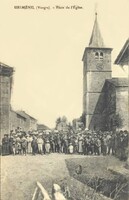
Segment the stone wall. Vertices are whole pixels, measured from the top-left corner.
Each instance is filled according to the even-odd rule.
[[[10,79],[9,77],[1,76],[0,77],[0,134],[2,138],[4,134],[9,134],[9,119],[10,103]]]
[[[19,127],[21,127],[22,131],[28,131],[27,122],[26,118],[23,117],[14,111],[12,109],[10,112],[10,130],[16,131],[15,130]]]
[[[127,130],[128,130],[128,125],[129,121],[128,123],[129,118],[128,113],[129,113],[128,100],[128,87],[117,87],[116,90],[116,114],[120,114],[119,115],[122,120],[122,127],[120,128]]]
[[[115,85],[111,84],[110,82],[106,81],[105,86],[106,93],[105,94],[105,112],[104,110],[106,117],[106,122],[105,120],[106,125],[106,129],[109,130],[114,130],[117,128],[114,125],[114,120],[116,112],[116,90]]]
[[[1,141],[1,140],[4,135],[5,134],[9,134],[10,132],[10,125],[9,121],[10,115],[10,104],[11,94],[12,80],[13,68],[6,66],[4,66],[4,65],[0,63],[0,143]]]
[[[30,130],[37,130],[37,120],[30,117]]]
[[[20,125],[21,123],[21,127],[24,131],[28,132],[29,131],[37,130],[37,120],[36,119],[32,117],[24,111],[16,111],[17,115],[18,115],[20,120],[21,120]],[[23,120],[23,118],[25,119],[27,120]]]
[[[96,52],[101,53],[102,51],[103,55],[103,59],[101,60],[103,63],[104,68],[101,70],[100,71],[111,71],[111,53],[112,49],[110,48],[86,48],[84,58],[83,56],[84,63],[85,61],[86,69],[83,71],[87,70],[85,71],[98,71],[96,68],[96,64],[97,60],[96,61],[95,54]]]
[[[103,91],[104,86],[105,84],[105,80],[111,78],[111,53],[112,49],[110,48],[86,48],[84,53],[83,60],[83,110],[83,115],[85,112],[86,116],[86,127],[90,129],[104,129],[104,127],[105,121],[103,112],[105,105],[105,91]],[[99,56],[97,59],[96,56],[96,52]],[[100,59],[100,54],[102,54],[102,56]]]
[[[129,118],[128,114],[129,110],[128,105],[128,87],[127,83],[120,84],[120,83],[122,79],[117,78],[119,79],[112,79],[106,80],[106,81],[103,88],[101,93],[99,94],[90,93],[89,98],[88,96],[89,101],[87,101],[87,110],[86,121],[88,125],[89,123],[89,127],[92,131],[93,129],[104,130],[110,130],[115,131],[113,130],[119,129],[128,130],[128,122]],[[116,125],[116,120],[119,121],[117,124],[119,123],[119,126]],[[93,105],[97,105],[94,108]]]
[[[102,91],[102,92],[94,97],[94,95],[92,95],[92,102],[93,100],[96,104],[95,108],[92,115],[88,116],[92,119],[89,120],[89,129],[94,130],[103,130],[107,129],[105,127],[105,109],[106,105],[105,92],[103,88]],[[91,96],[90,94],[90,98],[91,100]],[[91,108],[90,108],[91,110],[93,109]],[[90,105],[90,103],[88,104]],[[92,106],[88,106],[90,107]]]
[[[128,129],[128,93],[128,86],[127,84],[119,85],[120,78],[115,80],[115,83],[113,79],[112,80],[106,81],[105,87],[106,91],[106,102],[105,106],[106,120],[106,125],[108,130],[124,129]],[[119,128],[116,124],[116,115],[117,117],[117,121],[119,121]]]

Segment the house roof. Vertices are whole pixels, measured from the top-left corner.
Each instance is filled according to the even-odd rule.
[[[30,119],[35,120],[38,121],[36,119],[28,114],[24,111],[16,111],[16,113],[26,118],[32,118]]]
[[[11,109],[10,111],[14,113],[15,113],[21,117],[25,119],[26,119],[28,118],[24,116],[20,113]]]
[[[93,28],[92,33],[89,44],[89,47],[97,47],[101,48],[105,47],[103,39],[100,31],[98,22],[97,17],[97,13],[95,13],[95,19]]]
[[[11,67],[1,62],[0,63],[0,75],[11,76],[12,75],[14,71],[13,67]]]
[[[50,128],[43,124],[37,124],[37,129],[40,130],[50,130]]]
[[[128,78],[113,78],[111,79],[107,79],[106,81],[113,84],[115,87],[128,87],[129,86],[129,82]]]
[[[129,38],[128,38],[125,43],[123,47],[117,57],[114,63],[114,64],[119,65],[123,65],[121,66],[125,65],[129,65]]]

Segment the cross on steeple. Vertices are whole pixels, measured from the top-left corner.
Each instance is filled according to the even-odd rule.
[[[96,18],[97,16],[97,12],[95,12]]]

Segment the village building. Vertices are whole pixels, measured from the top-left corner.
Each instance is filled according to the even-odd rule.
[[[73,119],[72,124],[72,125],[74,132],[77,132],[83,129],[84,129],[84,125],[81,118],[76,118],[78,119]]]
[[[9,134],[10,130],[10,108],[11,92],[12,87],[13,73],[14,72],[13,68],[0,62],[0,142],[5,133],[6,134]]]
[[[109,130],[118,130],[122,129],[124,130],[128,130],[128,92],[128,79],[126,78],[113,78],[105,81],[105,100],[106,104],[105,105],[105,109],[106,117],[105,117],[108,131]]]
[[[27,119],[27,117],[26,117],[21,114],[16,112],[17,111],[11,110],[10,111],[10,130],[11,132],[15,132],[17,130],[27,131],[28,129],[28,127],[26,127]]]
[[[57,126],[57,130],[60,132],[67,133],[69,130],[68,124],[65,122],[61,121]]]
[[[56,130],[59,132],[67,133],[69,130],[69,125],[67,121],[67,119],[64,115],[62,118],[59,117],[56,122]]]
[[[129,38],[128,38],[125,43],[123,47],[117,57],[114,63],[114,64],[122,66],[126,65],[129,66]]]
[[[27,132],[30,131],[36,131],[37,129],[37,120],[28,114],[24,111],[15,111],[11,109],[10,112],[10,130],[11,132],[15,132],[16,130],[21,131]]]
[[[114,63],[114,64],[119,65],[122,67],[127,66],[128,68],[128,77],[127,81],[129,85],[129,38],[128,38],[125,43],[123,47],[117,57]],[[128,100],[127,101],[126,105],[128,105],[127,108],[126,113],[123,112],[123,114],[126,114],[127,119],[125,120],[127,123],[128,129],[129,131],[129,86],[128,89],[128,93],[126,90],[126,95]]]
[[[83,64],[83,114],[85,117],[85,122],[86,128],[93,130],[116,130],[117,128],[126,129],[128,128],[128,117],[127,119],[128,113],[128,79],[120,78],[112,78],[111,57],[112,48],[105,46],[99,27],[97,17],[97,13],[96,13],[94,25],[90,41],[88,47],[86,47],[82,58]],[[128,60],[128,56],[127,45],[126,46],[126,61]]]
[[[50,130],[50,128],[43,124],[37,124],[37,130],[38,132],[42,132],[46,130]]]
[[[27,120],[24,120],[24,126],[22,126],[20,127],[24,130],[23,131],[29,132],[27,131],[36,131],[37,129],[37,119],[36,119],[28,114],[24,111],[23,111],[19,110],[21,111],[16,111],[17,115],[17,118],[19,116]],[[12,119],[11,120],[12,122]]]

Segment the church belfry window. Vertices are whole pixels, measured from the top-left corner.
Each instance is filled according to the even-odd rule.
[[[99,59],[99,53],[97,51],[95,54],[95,59]]]
[[[103,52],[100,52],[100,60],[104,59],[103,58]]]
[[[103,60],[103,52],[96,52],[95,55],[95,59],[98,60]]]

